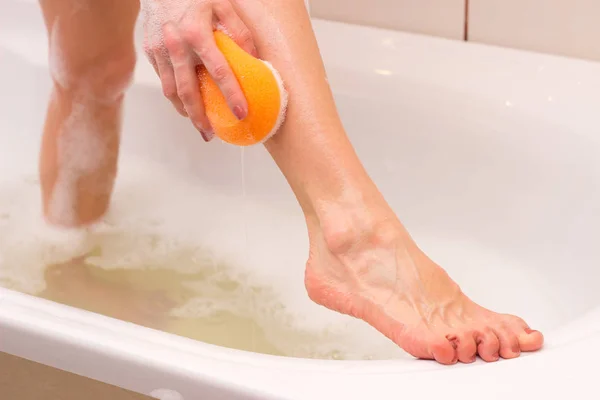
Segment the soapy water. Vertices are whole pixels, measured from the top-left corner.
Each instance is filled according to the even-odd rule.
[[[308,242],[301,212],[289,214],[275,204],[260,204],[242,188],[243,192],[228,196],[196,179],[192,182],[157,165],[128,156],[122,160],[110,211],[100,224],[90,229],[64,231],[47,227],[42,216],[35,150],[26,146],[24,155],[16,148],[0,161],[4,174],[0,174],[0,286],[45,298],[60,303],[212,344],[261,353],[297,357],[331,359],[413,359],[389,340],[362,321],[330,311],[311,302],[304,289],[304,266],[308,251]],[[470,241],[447,235],[417,235],[424,249],[449,271],[467,293],[486,307],[526,316],[534,327],[554,326],[571,310],[566,307],[560,314],[553,284],[541,269],[532,269]],[[493,287],[479,284],[488,281],[490,274],[500,270]],[[515,294],[506,297],[507,287]],[[533,292],[530,282],[537,282]]]
[[[255,204],[246,196],[228,197],[198,183],[190,184],[155,165],[132,159],[121,163],[111,209],[102,222],[87,230],[62,231],[46,226],[41,214],[39,184],[34,170],[23,169],[10,177],[0,177],[0,286],[41,297],[49,300],[204,342],[237,349],[284,356],[331,359],[386,359],[407,357],[401,350],[361,321],[329,311],[310,302],[303,286],[303,273],[308,245],[304,230],[278,223],[273,228],[261,230],[253,221],[294,221],[295,216],[280,215],[272,208]],[[258,236],[263,246],[252,246],[247,243]]]

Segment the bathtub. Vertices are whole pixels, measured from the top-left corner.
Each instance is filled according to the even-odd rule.
[[[425,251],[442,264],[474,300],[498,311],[518,314],[546,335],[544,350],[507,361],[445,367],[432,362],[402,358],[374,361],[327,361],[270,356],[219,347],[124,322],[0,288],[0,351],[146,395],[176,394],[181,399],[320,399],[473,398],[504,399],[508,396],[579,396],[597,389],[597,361],[600,357],[600,255],[596,248],[600,232],[600,64],[481,45],[315,20],[314,25],[340,112],[351,139],[373,179]],[[280,273],[300,286],[307,245],[301,214],[285,182],[263,148],[247,148],[242,162],[239,149],[219,143],[204,144],[161,96],[159,82],[141,55],[134,86],[127,98],[123,157],[149,157],[224,196],[240,197],[240,164],[244,162],[248,197],[288,215],[286,237],[276,237],[281,221],[250,221],[269,238],[253,245],[267,262],[286,262],[291,269]],[[1,175],[11,174],[15,159],[29,153],[33,168],[49,89],[44,28],[35,1],[9,0],[0,5],[0,130]],[[241,221],[229,220],[232,237],[241,238]],[[213,212],[227,218],[229,204]],[[314,310],[327,318],[328,310]]]

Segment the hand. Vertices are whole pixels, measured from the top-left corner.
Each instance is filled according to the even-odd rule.
[[[189,118],[202,135],[205,141],[211,140],[214,135],[206,114],[200,92],[196,66],[203,64],[222,92],[233,113],[240,119],[246,118],[248,110],[247,102],[237,80],[225,58],[216,45],[213,34],[214,29],[223,29],[248,53],[256,56],[256,50],[249,30],[238,15],[230,0],[142,0],[142,12],[144,16],[145,52],[160,78],[164,95],[170,100],[181,115]]]

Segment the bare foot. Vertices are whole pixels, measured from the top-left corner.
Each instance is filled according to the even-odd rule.
[[[445,271],[428,258],[417,246],[399,222],[371,230],[336,232],[325,237],[320,227],[309,222],[311,247],[310,258],[307,264],[305,282],[308,294],[313,301],[330,309],[364,320],[413,356],[424,359],[434,359],[443,364],[468,363],[475,361],[477,354],[485,361],[496,361],[501,357],[506,359],[518,357],[522,351],[535,351],[542,347],[544,338],[540,332],[533,330],[519,317],[492,312],[471,301]]]

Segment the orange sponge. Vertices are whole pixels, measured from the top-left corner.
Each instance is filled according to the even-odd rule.
[[[214,36],[218,47],[224,55],[239,83],[248,103],[248,115],[242,120],[238,120],[229,107],[219,88],[203,65],[198,69],[200,89],[203,99],[207,116],[217,137],[230,144],[241,146],[248,146],[264,142],[277,132],[285,117],[287,102],[287,95],[281,79],[278,73],[269,63],[251,56],[240,47],[227,35],[219,31],[215,31]]]

